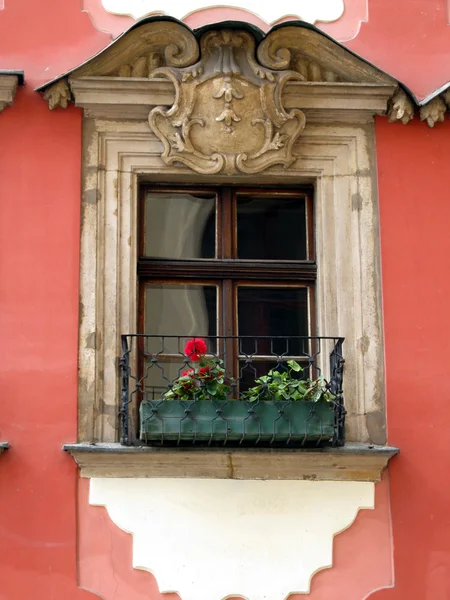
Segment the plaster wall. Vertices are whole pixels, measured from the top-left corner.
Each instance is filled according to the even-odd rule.
[[[184,479],[108,479],[91,479],[89,503],[106,507],[111,518],[117,526],[133,535],[133,567],[150,571],[155,575],[161,592],[178,592],[183,600],[220,600],[237,595],[253,600],[282,600],[292,592],[309,593],[311,579],[316,571],[332,565],[333,536],[352,524],[360,508],[374,508],[374,484],[361,482],[251,481]]]

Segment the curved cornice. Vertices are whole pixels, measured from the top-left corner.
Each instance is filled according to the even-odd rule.
[[[57,107],[66,108],[73,96],[68,81],[88,77],[148,79],[153,71],[161,67],[188,68],[197,63],[200,55],[200,40],[211,30],[247,31],[255,41],[257,60],[261,65],[277,71],[289,69],[300,74],[304,81],[318,83],[341,83],[395,85],[397,89],[389,104],[387,112],[390,122],[399,121],[405,124],[415,117],[416,112],[432,128],[437,121],[443,121],[450,104],[450,92],[448,87],[419,102],[408,88],[396,79],[353,52],[311,24],[301,21],[292,21],[276,25],[266,34],[257,27],[249,23],[232,21],[212,24],[193,30],[183,23],[171,17],[147,17],[135,23],[104,49],[80,65],[39,87],[35,90],[43,93],[51,109]]]

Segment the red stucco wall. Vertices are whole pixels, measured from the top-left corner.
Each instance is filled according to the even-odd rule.
[[[81,112],[75,108],[51,112],[32,87],[83,60],[107,43],[109,37],[95,30],[77,0],[59,1],[6,0],[6,9],[0,12],[0,68],[25,69],[28,85],[17,93],[15,104],[0,115],[0,335],[2,346],[0,369],[0,439],[10,441],[11,449],[0,458],[0,600],[86,600],[95,596],[77,587],[77,472],[73,461],[61,452],[62,443],[76,439],[76,405],[81,124]],[[448,373],[450,306],[450,204],[449,200],[450,122],[437,125],[433,130],[416,121],[406,126],[389,124],[381,117],[376,124],[379,178],[389,442],[401,448],[401,455],[392,461],[390,472],[390,495],[394,541],[395,588],[372,593],[374,600],[448,600],[450,596],[450,537],[449,496],[450,380]],[[442,78],[443,69],[450,69],[443,43],[445,31],[436,36],[427,28],[428,43],[421,39],[419,58],[412,56],[409,64],[398,65],[399,73],[422,67],[425,78]],[[366,43],[396,46],[407,35],[380,18],[381,4],[379,0],[370,3],[377,18]],[[444,3],[421,0],[428,11]],[[419,11],[418,0],[409,4],[417,22]],[[330,593],[335,590],[336,580],[330,577]]]
[[[392,461],[390,468],[396,590],[374,594],[374,600],[396,599],[443,600],[450,598],[450,514],[448,508],[450,492],[450,454],[448,445],[450,438],[450,379],[448,375],[450,346],[450,243],[449,160],[450,121],[431,131],[424,123],[413,122],[408,126],[388,124],[385,119],[378,119],[376,123],[380,200],[388,422],[388,442],[401,447],[401,455]]]

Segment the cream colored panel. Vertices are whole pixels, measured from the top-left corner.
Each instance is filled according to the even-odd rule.
[[[105,506],[115,524],[133,535],[133,566],[154,573],[161,592],[176,592],[185,600],[220,600],[236,595],[252,600],[283,600],[291,593],[308,593],[311,579],[317,570],[332,566],[333,535],[351,526],[360,508],[374,508],[374,484],[357,482],[254,481],[184,479],[91,479],[90,488],[90,504]]]
[[[210,2],[203,0],[193,0],[187,5],[181,0],[165,0],[160,6],[149,0],[102,0],[103,7],[109,12],[119,15],[128,15],[138,19],[146,15],[164,14],[181,19],[197,10],[219,6],[243,9],[261,17],[268,23],[272,23],[284,16],[295,16],[311,23],[318,21],[332,22],[340,18],[344,11],[344,0],[300,0],[283,0],[279,2],[259,2],[255,0],[236,0],[232,2]]]

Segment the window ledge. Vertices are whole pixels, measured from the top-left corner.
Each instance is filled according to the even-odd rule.
[[[117,443],[74,443],[64,445],[63,449],[72,455],[80,468],[82,477],[151,477],[231,479],[295,480],[380,481],[382,473],[391,458],[400,451],[395,447],[350,443],[338,448],[304,449],[299,450],[283,449],[199,448],[167,448],[143,446],[122,446]]]
[[[6,450],[9,448],[9,444],[6,442],[0,442],[0,455]]]

